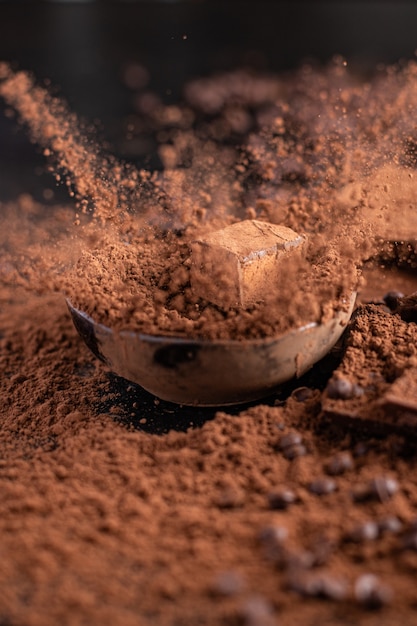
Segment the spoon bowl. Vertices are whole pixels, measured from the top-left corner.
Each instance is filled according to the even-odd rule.
[[[278,385],[303,374],[328,353],[340,337],[350,318],[357,294],[353,292],[348,302],[329,320],[320,324],[313,322],[276,337],[241,341],[233,340],[216,340],[208,341],[162,336],[154,336],[132,331],[115,331],[105,325],[95,322],[90,316],[76,308],[67,300],[67,304],[75,327],[90,350],[116,374],[139,385],[161,399],[179,404],[193,406],[217,406],[243,403],[261,398],[273,392]]]

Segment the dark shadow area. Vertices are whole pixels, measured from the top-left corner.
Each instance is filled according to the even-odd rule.
[[[203,426],[205,422],[213,419],[218,411],[224,411],[231,415],[236,415],[252,406],[263,404],[274,406],[282,404],[294,391],[303,387],[323,390],[333,371],[339,364],[342,357],[341,342],[331,352],[300,378],[292,380],[278,388],[275,393],[259,400],[237,405],[210,407],[194,407],[178,405],[158,399],[139,386],[113,374],[109,374],[109,388],[108,392],[111,398],[97,404],[95,409],[101,413],[108,413],[117,421],[135,429],[154,434],[162,434],[172,430],[184,432],[190,428],[197,428]],[[113,411],[117,405],[117,414]]]

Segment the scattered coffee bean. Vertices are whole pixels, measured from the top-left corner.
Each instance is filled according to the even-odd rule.
[[[329,559],[334,550],[335,546],[333,542],[326,537],[322,536],[310,547],[314,555],[314,567],[321,566],[325,564]]]
[[[326,598],[331,600],[340,601],[346,599],[348,588],[344,579],[339,578],[328,572],[293,572],[290,576],[288,582],[290,589],[299,593],[305,596]]]
[[[289,447],[290,447],[302,444],[302,435],[296,432],[291,432],[281,437],[278,442],[278,446],[277,446],[279,450],[283,451]]]
[[[285,565],[287,551],[284,545],[288,536],[288,531],[285,527],[274,525],[263,528],[259,533],[258,538],[262,548],[265,558],[274,563],[280,566]]]
[[[343,451],[338,453],[328,461],[325,467],[326,472],[330,475],[335,476],[340,475],[353,468],[353,459],[351,453],[347,451]]]
[[[281,545],[285,542],[288,537],[288,531],[286,527],[275,525],[262,528],[258,535],[259,539],[262,543],[267,544]]]
[[[352,382],[347,379],[343,378],[331,378],[328,383],[326,389],[327,396],[332,399],[348,399],[353,397],[354,391],[354,387]]]
[[[211,586],[212,593],[217,594],[223,596],[232,596],[244,591],[245,585],[243,578],[239,572],[233,571],[225,571],[218,574]]]
[[[333,492],[337,489],[337,485],[335,481],[330,478],[324,477],[315,480],[309,484],[309,491],[314,494],[319,496],[328,494]]]
[[[276,445],[276,448],[281,451],[284,457],[288,460],[292,460],[298,457],[303,456],[308,452],[302,442],[302,437],[299,433],[295,432],[291,432],[281,437]]]
[[[394,516],[390,516],[379,520],[378,525],[380,532],[385,532],[394,534],[398,534],[402,530],[403,526],[402,522],[398,518]]]
[[[392,478],[383,476],[380,476],[373,479],[367,484],[358,485],[353,489],[352,496],[356,502],[361,502],[374,499],[384,503],[391,498],[398,490],[399,486],[396,480]]]
[[[292,460],[298,457],[305,456],[307,453],[306,447],[302,444],[298,445],[290,446],[283,451],[283,456],[288,460]]]
[[[263,528],[258,535],[259,540],[263,548],[264,554],[266,558],[280,568],[288,570],[300,570],[309,569],[325,561],[324,550],[320,554],[318,550],[314,552],[310,550],[300,550],[296,551],[289,549],[286,543],[288,535],[288,530],[284,527],[274,525]],[[325,554],[329,554],[329,551]]]
[[[296,551],[286,550],[285,554],[283,555],[284,559],[282,563],[289,571],[293,571],[308,570],[316,565],[316,555],[312,551],[308,550],[298,550]]]
[[[396,309],[400,301],[404,296],[403,292],[392,290],[387,293],[383,296],[383,300],[387,306],[390,310],[394,310]]]
[[[395,479],[388,477],[382,476],[374,478],[371,482],[370,487],[376,498],[382,502],[386,502],[388,500],[397,492],[399,487],[398,483]]]
[[[297,500],[296,494],[291,490],[287,488],[283,488],[281,489],[275,490],[268,495],[269,508],[277,510],[284,510],[286,509]]]
[[[393,595],[391,588],[381,582],[379,578],[372,574],[362,574],[356,581],[354,587],[354,594],[357,601],[368,609],[378,609],[390,603]]]
[[[413,293],[397,300],[397,302],[393,310],[397,314],[406,322],[417,322],[417,297],[415,293]]]
[[[245,626],[276,626],[277,622],[274,615],[274,608],[270,602],[261,596],[252,596],[247,599],[239,611],[242,625]]]
[[[313,389],[312,389],[308,387],[300,387],[296,389],[291,393],[291,397],[301,403],[306,401],[313,397],[314,393]]]
[[[351,541],[356,543],[360,543],[377,539],[379,535],[379,527],[377,523],[373,521],[367,521],[356,526],[349,532],[346,538]]]

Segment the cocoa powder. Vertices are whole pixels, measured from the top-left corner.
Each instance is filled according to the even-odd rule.
[[[115,161],[98,159],[93,148],[85,174],[70,160],[59,162],[61,148],[68,154],[68,144],[57,148],[58,163],[78,186],[78,207],[43,207],[25,195],[1,207],[0,384],[2,401],[0,440],[1,623],[30,626],[56,624],[329,624],[353,622],[366,625],[414,624],[416,549],[415,415],[416,325],[412,318],[414,297],[383,300],[387,291],[416,292],[415,274],[388,265],[398,263],[397,248],[373,245],[371,210],[377,223],[385,209],[375,207],[375,178],[360,169],[384,167],[387,147],[399,157],[404,128],[411,133],[414,65],[379,76],[362,86],[339,63],[323,72],[301,71],[291,78],[268,77],[260,99],[254,99],[251,88],[259,90],[259,79],[242,87],[241,77],[196,84],[181,119],[187,125],[197,112],[205,88],[213,95],[210,112],[214,117],[195,129],[198,147],[204,134],[228,139],[238,126],[227,125],[239,96],[239,121],[246,113],[244,135],[258,119],[273,121],[276,132],[250,134],[231,177],[222,178],[242,186],[236,208],[226,192],[222,204],[193,205],[198,169],[192,169],[186,219],[164,201],[182,204],[172,193],[175,176],[170,175],[170,194],[161,198],[161,176],[143,174],[146,211],[132,212],[129,202],[115,209]],[[319,318],[326,314],[323,303],[336,301],[342,286],[356,281],[356,264],[363,266],[369,282],[360,284],[358,308],[340,346],[300,381],[291,382],[261,404],[225,410],[187,409],[156,400],[137,386],[115,377],[83,347],[73,327],[62,294],[72,280],[77,301],[105,321],[160,330],[163,318],[167,331],[196,333],[196,320],[176,322],[156,314],[155,304],[141,312],[134,306],[143,291],[181,296],[185,279],[176,273],[187,253],[187,238],[246,216],[262,218],[308,233],[310,262],[320,268],[320,298],[298,300],[299,290],[291,290],[297,306],[280,330],[300,320],[301,302]],[[43,141],[45,131],[32,116],[33,97],[56,114],[55,106],[22,75],[18,79],[4,67],[0,92],[30,122],[35,141]],[[252,332],[269,334],[278,324],[259,330],[261,315],[251,311],[236,325],[241,341]],[[223,314],[198,321],[208,336],[232,336]],[[361,194],[341,194],[346,185],[360,180]],[[413,270],[413,237],[402,259]],[[163,127],[176,111],[154,111]],[[105,188],[104,209],[90,183]],[[66,127],[65,141],[85,141]],[[352,155],[341,149],[358,133]],[[182,300],[166,311],[187,310]],[[410,161],[394,165],[409,171]],[[348,282],[338,276],[347,267]],[[97,162],[105,181],[96,175]]]

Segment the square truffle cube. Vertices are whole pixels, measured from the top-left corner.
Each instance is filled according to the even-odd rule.
[[[262,301],[273,285],[279,280],[281,258],[291,253],[299,254],[306,239],[288,227],[255,220],[245,220],[209,234],[191,244],[191,287],[194,294],[222,308],[247,307],[258,301]]]

